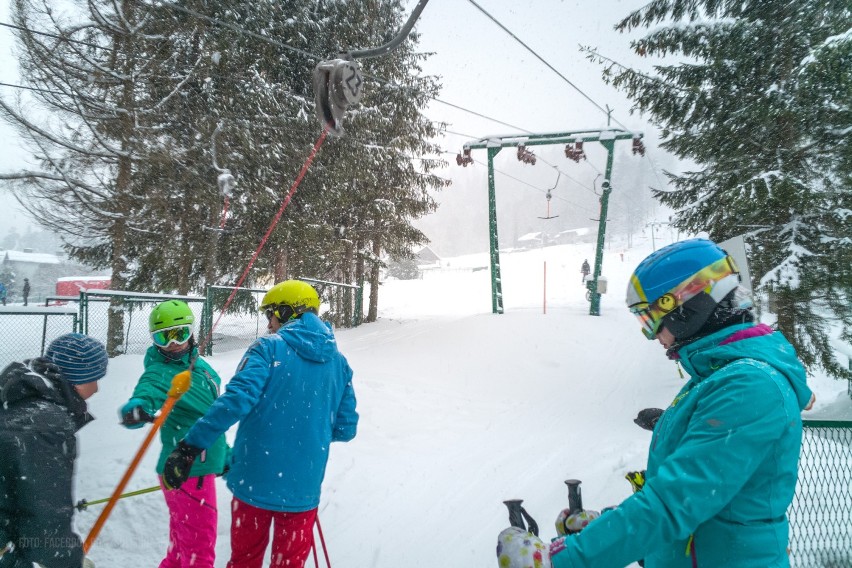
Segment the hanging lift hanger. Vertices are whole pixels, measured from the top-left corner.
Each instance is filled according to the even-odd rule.
[[[559,180],[561,176],[561,172],[557,169],[557,179],[553,187],[548,189],[546,193],[547,207],[547,216],[543,217],[537,217],[543,219],[552,219],[557,217],[560,215],[556,215],[550,216],[550,202],[552,198],[552,191],[557,187]]]

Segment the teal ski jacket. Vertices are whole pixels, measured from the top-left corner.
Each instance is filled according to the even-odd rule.
[[[581,534],[564,539],[565,549],[553,555],[553,568],[620,568],[644,558],[646,568],[783,568],[789,567],[787,509],[794,495],[802,433],[801,411],[808,405],[812,394],[806,383],[805,372],[793,348],[781,334],[764,325],[749,323],[728,327],[680,348],[680,361],[691,377],[657,422],[651,442],[644,488],[588,525]]]
[[[190,389],[180,397],[162,427],[160,434],[162,448],[156,468],[157,474],[162,474],[166,459],[190,428],[207,410],[218,397],[221,380],[215,370],[201,357],[197,357],[193,369]],[[144,358],[144,372],[135,386],[131,400],[140,401],[144,410],[153,416],[166,400],[174,375],[189,368],[190,360],[190,353],[186,353],[179,359],[173,360],[164,356],[155,346],[150,346]],[[209,474],[220,474],[224,471],[230,450],[224,436],[220,436],[206,448],[196,459],[190,473],[191,477],[201,476]],[[197,348],[193,346],[193,355],[197,356]]]
[[[239,422],[233,448],[233,455],[227,485],[237,499],[267,511],[302,512],[318,507],[331,442],[352,440],[356,434],[358,418],[352,380],[353,373],[346,359],[340,352],[330,327],[311,312],[283,325],[276,333],[258,339],[248,349],[224,392],[187,434],[184,442],[195,447],[206,448],[233,424]]]

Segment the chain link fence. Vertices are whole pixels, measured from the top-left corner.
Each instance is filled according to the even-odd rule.
[[[209,286],[207,290],[207,304],[205,310],[206,319],[202,327],[206,330],[213,329],[212,337],[208,343],[205,354],[211,354],[215,348],[218,352],[231,350],[244,349],[254,340],[267,333],[267,321],[259,309],[267,289],[241,288],[218,286]],[[340,327],[357,327],[362,321],[363,294],[361,286],[300,277],[298,279],[312,284],[318,292],[321,301],[320,318]],[[234,296],[226,312],[221,311],[233,292]]]
[[[78,313],[76,307],[56,306],[46,307],[30,306],[26,307],[10,306],[0,307],[0,370],[11,363],[43,355],[46,348],[52,340],[63,334],[79,331]]]
[[[298,279],[312,284],[318,292],[322,303],[321,316],[325,321],[329,321],[336,326],[349,328],[359,326],[363,319],[363,285],[356,285],[320,280],[311,278],[299,277]]]
[[[213,333],[206,345],[205,355],[213,354],[214,345],[217,352],[246,349],[252,341],[266,333],[267,321],[258,309],[266,289],[238,288],[219,286],[209,286],[207,290],[204,330],[213,329]],[[221,311],[233,292],[234,296],[226,311]]]
[[[218,286],[209,286],[205,297],[144,293],[128,291],[96,290],[82,291],[79,297],[50,297],[47,301],[64,302],[68,307],[77,306],[79,310],[81,331],[107,344],[109,334],[118,339],[116,353],[144,353],[151,344],[148,326],[148,316],[155,305],[169,299],[181,300],[187,303],[196,317],[196,342],[203,346],[205,355],[224,351],[245,349],[252,341],[266,333],[267,323],[259,308],[266,289],[237,288]],[[321,300],[321,317],[338,326],[353,327],[362,322],[362,287],[307,278],[301,278],[317,287]],[[122,325],[120,330],[109,329],[111,316]],[[233,298],[225,311],[221,311],[232,294]]]
[[[803,440],[799,466],[797,491],[789,511],[791,564],[793,568],[849,568],[852,564],[852,421],[804,421]]]
[[[128,353],[143,354],[152,344],[148,320],[153,307],[166,300],[180,300],[186,302],[195,316],[197,322],[204,321],[203,315],[206,299],[200,296],[187,296],[106,290],[90,290],[81,292],[76,302],[79,307],[82,332],[108,345],[109,325],[110,314],[117,315],[121,326],[121,330],[113,330],[113,337],[120,339],[119,353]],[[196,340],[200,342],[204,330],[195,323]]]

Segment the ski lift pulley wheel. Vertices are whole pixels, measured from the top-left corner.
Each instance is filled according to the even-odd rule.
[[[324,127],[328,125],[330,133],[337,135],[342,134],[342,119],[348,107],[359,102],[363,93],[363,80],[358,63],[349,59],[334,59],[320,62],[315,69],[313,78],[316,108],[320,122]]]
[[[233,175],[226,169],[217,176],[217,182],[220,194],[221,195],[226,198],[231,196],[236,185],[236,181]]]

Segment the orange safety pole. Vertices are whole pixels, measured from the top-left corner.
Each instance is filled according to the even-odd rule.
[[[121,495],[157,432],[167,418],[176,403],[183,394],[189,390],[191,383],[191,375],[189,370],[178,372],[172,379],[171,386],[166,399],[143,442],[121,480],[114,491],[107,504],[90,531],[83,545],[84,552],[88,553],[111,512]]]

